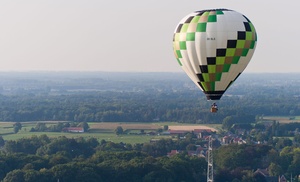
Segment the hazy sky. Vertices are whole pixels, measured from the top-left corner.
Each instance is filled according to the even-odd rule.
[[[253,23],[257,31],[258,39],[256,50],[252,59],[245,72],[300,72],[300,60],[297,53],[300,47],[300,27],[299,23],[300,11],[299,12],[300,2],[295,0],[185,0],[69,0],[0,0],[0,71],[33,71],[37,70],[64,71],[112,71],[165,72],[182,72],[174,56],[172,48],[172,40],[173,32],[178,22],[186,15],[194,11],[213,8],[226,8],[235,10],[247,16]]]

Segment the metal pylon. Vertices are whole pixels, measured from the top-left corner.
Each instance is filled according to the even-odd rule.
[[[208,148],[207,157],[208,166],[207,171],[207,182],[213,182],[213,161],[212,146],[212,136],[209,136]]]

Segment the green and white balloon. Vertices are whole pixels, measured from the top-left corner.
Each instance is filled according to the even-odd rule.
[[[173,40],[173,47],[176,58],[179,64],[195,84],[205,93],[208,100],[219,100],[223,94],[244,70],[248,64],[255,50],[257,39],[257,35],[254,27],[250,20],[244,15],[232,10],[224,9],[212,9],[193,12],[182,19],[175,29]]]

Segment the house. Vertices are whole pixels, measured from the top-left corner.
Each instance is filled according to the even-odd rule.
[[[168,130],[168,133],[171,135],[177,135],[182,136],[186,134],[187,133],[192,133],[196,135],[198,139],[199,138],[205,138],[205,137],[210,135],[214,132],[210,129],[194,129],[192,130]]]
[[[177,134],[182,135],[187,133],[191,131],[183,130],[169,130],[170,135],[179,135]]]
[[[213,131],[210,129],[194,129],[194,131],[193,131],[196,136],[197,134],[197,138],[204,138],[206,136],[212,135]]]
[[[82,127],[65,127],[67,128],[63,128],[62,131],[64,132],[79,133],[83,133],[84,132],[84,128]]]
[[[188,155],[191,156],[204,157],[205,158],[206,157],[207,149],[200,146],[194,151],[188,151]]]
[[[178,150],[171,150],[168,154],[167,152],[167,156],[170,157],[180,153],[180,151]]]
[[[243,138],[232,136],[227,136],[229,135],[225,136],[222,138],[222,143],[225,144],[235,143],[236,144],[244,144],[247,142],[242,139]]]
[[[194,151],[187,151],[187,154],[190,156],[204,157],[205,159],[206,155],[206,149],[202,148],[203,147],[199,147]],[[184,152],[180,150],[171,150],[168,154],[167,152],[167,156],[170,157],[174,156],[175,155]]]
[[[236,137],[234,139],[233,137],[232,143],[240,144],[244,144],[247,143],[243,140],[241,139],[243,138]]]
[[[287,182],[287,180],[284,175],[280,176],[279,177],[278,182]]]
[[[254,173],[255,177],[257,175],[264,177],[264,178],[266,181],[267,182],[278,182],[278,181],[277,177],[271,176],[270,175],[268,169],[257,169]]]
[[[224,144],[228,144],[231,143],[231,137],[229,136],[224,136],[222,139],[222,143]]]

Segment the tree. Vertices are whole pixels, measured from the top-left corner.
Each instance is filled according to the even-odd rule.
[[[47,130],[47,127],[45,123],[38,122],[35,127],[34,130],[37,131],[42,132]]]
[[[14,133],[18,133],[19,132],[19,128],[18,127],[14,127],[14,129],[13,127]]]
[[[44,178],[44,180],[42,179],[41,178],[40,172],[30,169],[31,170],[25,170],[24,173],[24,181],[27,182],[33,182],[44,181],[46,182]],[[49,181],[51,180],[46,180]]]
[[[13,126],[14,128],[14,133],[18,133],[19,131],[20,129],[21,131],[22,125],[20,122],[16,122],[16,124],[15,122]]]
[[[215,150],[214,157],[216,166],[222,169],[234,170],[234,169],[239,167],[242,168],[250,168],[254,169],[259,168],[262,164],[262,159],[266,157],[271,147],[270,147],[266,145],[251,145],[245,144],[239,145],[235,144],[231,144],[226,146],[224,145]],[[250,160],[244,160],[246,159],[252,159]]]
[[[24,178],[24,172],[21,170],[14,170],[10,172],[9,172],[3,180],[3,182],[13,182],[13,181],[17,182],[21,182],[25,181]]]
[[[291,140],[288,138],[279,138],[275,146],[277,149],[281,149],[288,146],[292,146],[292,140]]]
[[[296,134],[294,137],[294,141],[300,143],[300,134]],[[297,129],[298,129],[298,128],[297,127]]]
[[[168,125],[164,125],[164,127],[163,127],[166,132],[168,129]]]
[[[5,144],[5,142],[2,136],[0,136],[0,147],[4,146]]]
[[[230,130],[230,129],[234,123],[233,118],[232,116],[227,116],[227,117],[223,119],[222,126],[222,128],[226,130]]]
[[[163,129],[162,128],[158,128],[157,131],[159,133],[163,132]]]
[[[300,148],[294,148],[292,152],[293,160],[292,159],[291,163],[288,168],[288,172],[298,176],[299,175],[300,161]]]
[[[87,132],[89,128],[89,126],[87,122],[82,122],[78,124],[78,127],[82,127],[84,130],[84,132]]]
[[[189,144],[188,146],[187,144],[186,150],[191,151],[193,151],[197,149],[196,145],[194,144]]]
[[[280,165],[276,164],[272,162],[269,166],[268,168],[270,176],[278,176],[283,174],[283,170]]]
[[[115,133],[118,135],[123,134],[123,128],[120,126],[119,126],[115,129]]]
[[[11,153],[18,152],[19,150],[19,148],[17,142],[12,140],[9,140],[5,142],[4,148],[6,152]]]

